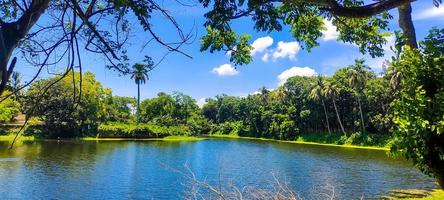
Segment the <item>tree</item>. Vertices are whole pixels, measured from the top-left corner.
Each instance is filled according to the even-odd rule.
[[[93,134],[99,123],[104,121],[106,115],[104,112],[105,104],[105,100],[108,95],[106,89],[97,81],[92,73],[86,71],[83,75],[77,73],[71,73],[65,76],[59,75],[52,78],[44,79],[34,82],[26,92],[24,103],[24,112],[28,119],[32,117],[36,117],[45,122],[44,131],[42,137],[47,137],[51,138],[58,137],[70,137],[83,136],[86,134]],[[42,94],[43,90],[47,91]]]
[[[10,97],[5,100],[1,102],[0,103],[0,123],[3,123],[12,121],[15,116],[19,113],[20,104],[14,98]],[[6,91],[6,93],[11,93],[8,91]]]
[[[325,87],[324,79],[322,75],[318,75],[317,77],[316,84],[312,89],[310,93],[309,98],[310,98],[316,101],[321,102],[323,107],[326,121],[326,124],[329,134],[331,134],[330,125],[328,117],[327,109],[325,103],[324,99],[325,97],[325,91],[324,93]]]
[[[184,33],[174,17],[155,0],[137,1],[107,0],[87,0],[83,1],[69,0],[64,1],[48,0],[26,0],[20,1],[0,0],[0,95],[2,95],[9,78],[13,72],[17,59],[14,55],[19,52],[28,61],[39,69],[30,82],[36,80],[42,68],[48,66],[67,61],[66,69],[73,70],[78,66],[81,72],[82,63],[81,54],[88,52],[103,55],[109,67],[121,73],[126,74],[130,73],[126,48],[131,37],[130,30],[134,28],[140,28],[148,34],[145,41],[139,41],[143,48],[151,41],[155,41],[169,52],[177,52],[189,57],[191,57],[178,49],[192,38],[192,30],[188,33]],[[178,41],[166,41],[156,33],[151,20],[153,15],[164,16],[162,26],[170,25],[177,34]]]
[[[342,121],[339,115],[339,113],[336,104],[336,100],[340,93],[340,89],[331,81],[327,81],[324,87],[324,92],[325,96],[330,98],[332,100],[337,118],[338,122],[340,126],[341,130],[345,136],[347,135],[342,123]]]
[[[277,0],[251,1],[239,0],[228,1],[208,0],[198,0],[206,7],[210,7],[210,11],[205,14],[206,20],[207,33],[201,40],[201,50],[218,51],[224,50],[230,53],[232,61],[236,64],[246,64],[252,61],[250,53],[252,49],[248,42],[249,36],[245,34],[238,36],[230,27],[231,22],[240,18],[251,18],[254,22],[254,30],[268,32],[275,31],[282,31],[284,25],[289,26],[293,37],[309,50],[319,44],[317,40],[322,36],[322,30],[325,30],[325,20],[329,20],[336,26],[339,33],[338,40],[358,45],[362,53],[368,53],[373,56],[383,56],[382,46],[386,41],[384,32],[388,30],[388,20],[394,19],[387,11],[398,8],[399,25],[406,39],[405,43],[412,48],[417,48],[416,35],[411,16],[412,9],[410,4],[415,0],[382,0],[371,2],[360,0],[351,0],[347,1],[337,0],[311,0],[307,1],[291,0],[287,1]],[[443,2],[440,0],[432,0],[436,7]]]
[[[136,99],[132,97],[114,96],[109,92],[105,102],[105,111],[107,114],[106,118],[105,116],[105,121],[118,122],[133,122],[134,120],[134,116],[133,111],[137,106],[137,101]]]
[[[366,83],[367,79],[369,78],[368,71],[366,71],[370,68],[364,64],[365,60],[355,60],[355,64],[350,68],[349,73],[349,84],[353,87],[356,99],[357,99],[359,110],[361,121],[361,125],[363,133],[365,133],[365,128],[364,117],[362,109],[362,104],[361,100]]]
[[[395,134],[394,143],[392,147],[392,152],[403,154],[406,158],[410,160],[421,170],[427,174],[434,176],[442,189],[444,189],[444,82],[444,43],[442,39],[444,36],[444,29],[440,29],[434,28],[420,45],[420,49],[412,49],[406,46],[399,59],[393,60],[391,64],[402,74],[400,85],[399,98],[393,102],[394,110],[394,121],[395,125],[392,130]]]
[[[147,59],[147,64],[143,64],[137,63],[133,65],[133,69],[131,73],[131,79],[133,79],[137,85],[137,92],[138,90],[137,97],[137,123],[141,122],[140,121],[140,84],[145,84],[146,82],[149,78],[148,73],[152,70],[153,66],[153,61],[152,63],[151,59]]]
[[[189,96],[179,92],[175,92],[171,95],[164,93],[160,93],[154,98],[144,100],[141,104],[141,120],[146,123],[153,123],[158,125],[170,127],[171,126],[191,126],[200,130],[205,128],[206,120],[203,118],[199,108],[193,98]]]

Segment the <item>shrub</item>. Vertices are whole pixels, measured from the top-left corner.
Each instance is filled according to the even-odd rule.
[[[99,125],[97,137],[104,138],[160,138],[168,136],[191,135],[191,132],[189,128],[185,126],[170,126],[170,127],[154,125],[155,124],[138,124],[140,125],[132,124],[111,123],[107,124],[103,124]]]

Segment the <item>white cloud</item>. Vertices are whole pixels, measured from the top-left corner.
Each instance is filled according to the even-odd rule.
[[[298,67],[294,66],[284,71],[280,74],[278,75],[279,85],[283,85],[290,77],[297,76],[312,76],[316,75],[316,71],[313,69],[309,67]]]
[[[324,25],[326,29],[321,31],[323,35],[323,38],[321,38],[325,41],[334,40],[336,40],[339,35],[339,32],[337,31],[337,27],[333,25],[331,20],[324,19]]]
[[[200,107],[198,108],[202,108],[204,104],[205,106],[206,102],[206,98],[201,98],[195,103]]]
[[[265,62],[268,62],[269,60],[270,53],[269,55],[269,53],[266,53],[262,56],[261,60]]]
[[[444,17],[444,6],[437,7],[433,6],[423,10],[416,14],[416,12],[413,16],[414,20],[421,20],[428,19],[436,17]]]
[[[252,52],[251,50],[251,54],[253,57],[256,53],[260,53],[263,52],[269,47],[273,44],[273,38],[267,36],[265,37],[261,37],[256,39],[251,45],[253,48]]]
[[[217,67],[216,67],[212,69],[212,73],[214,73],[220,76],[233,76],[238,74],[239,72],[233,67],[229,64],[224,64]]]
[[[288,57],[291,60],[296,60],[296,55],[299,51],[300,50],[300,46],[298,42],[286,42],[280,41],[279,43],[278,41],[278,46],[276,50],[274,51],[272,55],[275,60],[279,58],[284,58]]]

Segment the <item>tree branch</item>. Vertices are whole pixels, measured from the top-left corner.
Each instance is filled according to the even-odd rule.
[[[370,17],[381,13],[405,4],[412,2],[416,0],[384,0],[378,1],[375,3],[370,4],[362,6],[354,7],[343,7],[345,6],[339,4],[336,0],[330,0],[328,8],[319,8],[322,10],[326,10],[331,12],[335,15],[345,17],[356,17],[361,18]]]

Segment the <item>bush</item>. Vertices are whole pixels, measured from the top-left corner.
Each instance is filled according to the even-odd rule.
[[[187,135],[191,135],[191,132],[189,128],[185,126],[172,126],[168,127],[151,124],[138,124],[140,125],[132,124],[111,123],[109,124],[103,124],[99,125],[97,137],[102,138],[162,138],[168,136],[176,136],[180,135],[182,136]]]
[[[242,122],[243,121],[235,121],[233,122],[229,121],[227,122],[226,122],[218,124],[213,124],[211,127],[211,129],[210,134],[227,135],[245,135],[246,132],[245,127]]]
[[[44,132],[45,126],[43,125],[28,125],[24,131],[24,135],[29,136],[34,136],[40,138],[46,137],[44,136],[45,130]]]

